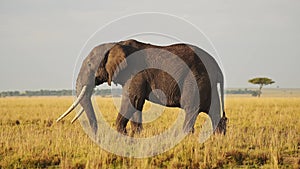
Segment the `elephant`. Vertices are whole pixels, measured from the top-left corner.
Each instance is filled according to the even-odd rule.
[[[92,94],[95,87],[106,82],[110,86],[112,82],[119,84],[123,87],[121,105],[116,121],[116,128],[119,133],[127,134],[126,125],[130,121],[133,135],[142,131],[142,111],[145,100],[149,100],[167,107],[178,107],[184,109],[185,113],[185,117],[182,129],[185,133],[193,132],[196,119],[200,112],[204,112],[211,118],[213,128],[216,132],[225,134],[227,119],[224,108],[224,79],[223,74],[219,66],[213,57],[203,50],[193,45],[181,43],[164,46],[159,46],[145,43],[132,39],[122,41],[102,44],[93,48],[83,62],[76,81],[76,90],[77,98],[67,111],[56,120],[58,122],[67,115],[79,104],[83,107],[72,121],[73,123],[85,110],[90,126],[94,133],[97,133],[98,127],[96,118],[91,101]]]

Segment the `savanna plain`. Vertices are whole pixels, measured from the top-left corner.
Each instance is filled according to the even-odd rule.
[[[122,157],[103,150],[86,135],[78,121],[73,124],[69,123],[75,114],[74,113],[57,124],[55,120],[73,103],[73,97],[12,97],[0,98],[0,168],[273,168],[300,168],[300,96],[288,96],[267,94],[260,98],[245,96],[226,96],[225,110],[229,119],[227,133],[226,135],[213,135],[205,143],[199,143],[199,133],[206,116],[200,115],[197,120],[194,134],[190,134],[172,149],[159,155],[147,158]],[[152,122],[144,124],[144,129],[141,134],[134,137],[146,137],[153,136],[165,130],[174,122],[180,109],[168,108],[157,119]],[[106,121],[114,128],[117,111],[111,98],[95,97]],[[151,107],[149,101],[143,109]]]

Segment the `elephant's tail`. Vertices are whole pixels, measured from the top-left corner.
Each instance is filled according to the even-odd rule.
[[[222,117],[226,117],[224,106],[224,77],[222,73],[220,72],[221,73],[217,76],[220,76],[218,77],[220,85],[221,100],[222,115]]]

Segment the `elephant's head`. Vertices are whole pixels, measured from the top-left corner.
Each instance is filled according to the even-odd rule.
[[[100,45],[94,48],[85,59],[82,64],[80,71],[77,78],[76,85],[76,90],[77,98],[68,110],[56,120],[59,121],[67,115],[79,104],[83,107],[72,121],[73,122],[80,116],[83,111],[85,111],[87,115],[90,125],[92,129],[96,134],[97,130],[97,122],[91,100],[92,93],[95,86],[102,84],[107,82],[110,86],[112,82],[118,75],[121,70],[127,67],[126,57],[136,49],[132,47],[114,43],[109,43]],[[124,78],[123,81],[127,79],[127,77],[122,77],[118,79]]]

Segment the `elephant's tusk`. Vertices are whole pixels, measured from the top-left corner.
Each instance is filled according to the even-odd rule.
[[[84,86],[82,89],[80,94],[73,104],[69,107],[70,108],[55,121],[58,122],[70,113],[80,102],[84,96],[84,95],[86,91],[87,86]]]
[[[72,119],[71,123],[73,124],[81,115],[84,111],[84,110],[82,107],[73,119]]]

